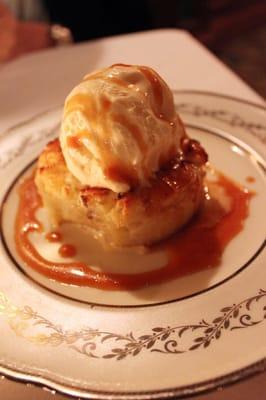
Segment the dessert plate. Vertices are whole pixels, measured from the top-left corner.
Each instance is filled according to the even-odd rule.
[[[58,108],[37,115],[6,132],[0,133],[1,229],[0,262],[0,372],[13,378],[44,385],[65,393],[85,398],[136,399],[182,397],[207,391],[242,379],[264,370],[266,366],[265,320],[266,316],[266,272],[265,268],[266,196],[265,164],[266,146],[266,115],[263,107],[233,98],[202,92],[178,91],[174,93],[176,107],[186,126],[190,136],[200,140],[209,154],[211,164],[254,193],[250,206],[250,212],[242,230],[227,247],[219,267],[183,277],[169,283],[135,291],[110,291],[61,285],[35,273],[25,266],[16,253],[13,228],[17,204],[17,185],[21,178],[29,174],[37,157],[45,143],[57,136],[62,109]],[[155,261],[160,265],[162,254],[151,255],[123,253],[106,255],[91,242],[90,249],[95,259],[110,256],[109,263],[120,268],[131,263],[137,269],[147,268]]]

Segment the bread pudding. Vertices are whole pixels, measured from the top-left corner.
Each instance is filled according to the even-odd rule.
[[[35,179],[36,184],[44,205],[48,209],[52,222],[56,225],[66,222],[76,223],[100,240],[103,244],[115,247],[146,245],[159,241],[175,232],[187,223],[198,210],[203,196],[204,186],[204,166],[207,161],[207,154],[198,142],[189,138],[175,108],[172,94],[168,86],[156,72],[147,67],[118,64],[86,76],[66,99],[60,134],[60,138],[48,144],[39,157]]]

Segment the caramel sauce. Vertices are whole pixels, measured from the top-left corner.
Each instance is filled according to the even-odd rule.
[[[130,67],[133,65],[122,63],[115,63],[114,65],[113,63],[111,67],[121,66],[124,67]]]
[[[158,117],[163,118],[163,116],[160,111],[163,103],[163,91],[161,83],[157,75],[154,71],[149,68],[142,66],[141,66],[137,68],[139,69],[139,70],[145,77],[149,82],[151,86],[152,91],[155,102],[156,110],[155,110]]]
[[[168,164],[169,162],[169,160],[173,160],[176,156],[177,154],[176,147],[174,144],[170,146],[167,153],[165,154],[161,154],[159,160],[159,170],[164,166]]]
[[[99,138],[96,134],[93,138],[101,154],[103,162],[108,166],[113,163],[112,153],[110,150],[110,145],[108,141],[108,130],[106,114],[109,110],[111,106],[111,102],[104,96],[101,97],[100,111],[98,108],[95,101],[89,95],[85,94],[76,94],[67,101],[65,108],[65,116],[66,116],[75,111],[81,111],[90,122],[91,125],[97,129],[100,130],[103,137]],[[74,136],[70,136],[70,146],[76,148],[82,146],[81,138],[89,134],[89,132],[85,131],[80,131]]]
[[[156,117],[161,119],[167,122],[172,126],[174,131],[175,125],[175,121],[170,120],[162,113],[163,99],[163,90],[159,75],[152,69],[144,66],[136,66],[139,71],[144,75],[146,79],[149,83],[151,87],[152,95],[154,100],[154,104],[150,104],[152,105],[152,109]],[[131,67],[131,65],[123,64],[118,64],[120,63],[112,65],[112,67],[118,66],[127,67]],[[119,85],[122,86],[120,82],[115,82]],[[143,96],[146,96],[146,93],[142,93]],[[131,84],[126,87],[131,88]],[[134,85],[132,85],[133,89]]]
[[[160,111],[163,104],[163,91],[159,76],[158,76],[156,72],[150,68],[143,66],[136,66],[136,67],[145,77],[150,84],[155,102],[156,109],[154,110],[156,115],[160,118],[164,118]],[[120,67],[131,67],[131,65],[120,63],[116,63],[118,64],[114,64],[110,67],[122,66]],[[112,77],[111,79],[119,85],[124,87],[123,81],[119,79],[118,81]],[[128,88],[131,85],[127,85]]]
[[[45,236],[45,238],[48,240],[46,241],[53,242],[60,242],[62,240],[62,236],[60,232],[54,231],[50,231],[52,232],[48,232]]]
[[[247,182],[250,183],[254,183],[255,182],[255,178],[251,176],[247,176],[246,179]]]
[[[197,140],[191,139],[185,136],[181,139],[181,147],[183,154],[183,158],[187,161],[200,166],[205,164],[208,160],[208,155],[205,150]]]
[[[58,252],[62,257],[66,258],[70,258],[76,255],[77,252],[76,247],[70,244],[64,244],[62,245],[61,245],[58,251]]]
[[[77,136],[68,136],[67,139],[67,144],[70,148],[79,149],[82,145],[82,144],[79,137]]]
[[[82,94],[78,94],[69,99],[66,105],[65,115],[67,116],[71,112],[79,110],[89,119],[91,124],[98,127],[101,131],[103,137],[101,139],[94,135],[94,139],[101,154],[104,167],[103,171],[107,178],[111,179],[117,182],[122,182],[127,184],[134,188],[138,182],[138,177],[136,171],[133,166],[124,163],[124,166],[121,160],[116,160],[112,153],[108,139],[108,134],[109,128],[107,121],[106,114],[110,112],[111,102],[103,95],[100,100],[100,109],[97,109],[95,102],[91,100],[89,96]],[[112,116],[114,120],[126,126],[126,127],[131,133],[140,147],[143,151],[147,149],[143,140],[142,135],[138,127],[125,118],[122,114]],[[70,147],[77,149],[81,149],[82,143],[81,139],[89,133],[81,131],[74,136],[70,136],[67,140]]]
[[[91,80],[97,79],[102,77],[103,71],[100,70],[85,76],[82,81],[85,82]]]
[[[126,274],[110,274],[95,271],[87,264],[80,262],[68,262],[56,263],[48,260],[41,256],[28,237],[31,232],[42,232],[42,227],[36,216],[36,212],[42,205],[41,199],[37,191],[33,177],[28,178],[19,186],[19,205],[16,218],[15,231],[15,238],[17,251],[26,264],[38,272],[50,278],[63,283],[94,287],[106,290],[132,290],[155,284],[163,283],[172,279],[204,270],[208,268],[214,268],[219,266],[225,246],[243,229],[245,219],[249,213],[249,204],[252,194],[241,188],[229,179],[220,174],[216,184],[225,191],[231,202],[230,211],[225,211],[216,200],[206,200],[198,214],[184,229],[169,239],[155,246],[167,252],[168,256],[168,261],[166,265],[159,269],[134,275]]]
[[[82,147],[83,146],[82,139],[90,137],[91,133],[87,130],[82,130],[84,131],[80,131],[74,136],[68,136],[67,139],[67,143],[69,147],[80,150]],[[88,149],[87,150],[88,152]]]
[[[91,123],[95,122],[96,119],[98,115],[98,112],[96,104],[93,98],[91,97],[87,94],[82,93],[78,93],[71,97],[67,102],[65,106],[65,111],[64,116],[66,117],[71,113],[74,111],[80,111],[89,119]]]
[[[111,107],[112,102],[104,95],[102,94],[100,99],[101,101],[101,105],[102,111],[106,112],[105,113],[109,111]]]
[[[94,134],[94,139],[101,154],[102,162],[104,167],[103,171],[106,177],[114,181],[126,184],[133,188],[138,184],[139,179],[135,168],[115,158],[111,150],[109,136],[110,127],[108,122],[108,118],[122,125],[132,134],[143,156],[144,161],[148,148],[147,144],[143,138],[140,128],[122,114],[111,113],[111,103],[109,99],[102,94],[98,106],[92,97],[87,94],[83,94],[79,93],[71,97],[67,102],[65,108],[65,116],[74,111],[81,111],[94,127],[101,133],[101,138]],[[166,121],[170,124],[174,133],[176,123],[165,118],[161,111],[163,103],[163,89],[159,77],[156,72],[151,69],[144,66],[139,66],[138,69],[145,77],[151,86],[152,98],[151,105],[154,113],[157,117]],[[84,78],[84,81],[94,79],[100,78],[105,81],[111,81],[120,86],[129,88],[135,86],[130,84],[115,76],[104,76],[105,69]],[[78,150],[82,150],[82,142],[80,138],[79,132],[74,136],[67,137],[67,142],[70,147]],[[172,149],[169,149],[169,156],[163,157],[159,162],[160,166],[164,165],[175,155]],[[130,65],[124,64],[115,64],[111,67],[118,66],[130,67]],[[143,171],[148,175],[143,161]]]
[[[129,86],[131,85],[121,79],[117,77],[113,76],[107,76],[105,79],[105,80],[110,81],[121,87],[127,88],[131,87]]]
[[[116,182],[128,184],[131,188],[133,188],[137,186],[139,181],[137,173],[133,166],[128,165],[124,164],[124,166],[121,160],[119,163],[114,162],[104,169],[104,175],[110,179],[111,180]]]

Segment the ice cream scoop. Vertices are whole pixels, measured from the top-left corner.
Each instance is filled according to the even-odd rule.
[[[135,187],[148,185],[151,179],[158,170],[178,153],[181,139],[185,136],[184,128],[175,110],[172,92],[164,81],[155,71],[148,67],[133,65],[117,64],[88,75],[71,92],[65,102],[60,138],[61,147],[68,169],[78,180],[83,185],[106,188],[116,192],[126,192]]]

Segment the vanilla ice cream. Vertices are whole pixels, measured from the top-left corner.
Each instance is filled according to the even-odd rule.
[[[160,167],[176,155],[180,147],[180,140],[185,134],[183,126],[175,111],[173,96],[169,88],[162,78],[150,68],[140,66],[118,64],[86,76],[82,82],[74,88],[67,98],[65,103],[60,138],[61,147],[69,171],[84,185],[95,187],[108,188],[115,192],[125,192],[139,185],[148,185],[150,180]]]

